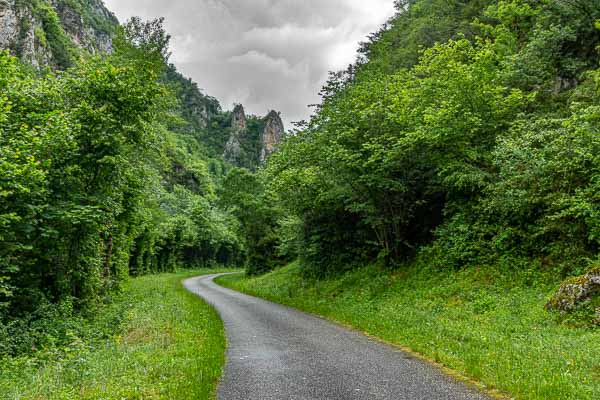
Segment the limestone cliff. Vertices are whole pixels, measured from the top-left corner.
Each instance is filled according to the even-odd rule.
[[[112,48],[112,36],[118,24],[116,17],[106,8],[101,0],[0,0],[0,50],[8,50],[25,61],[35,66],[50,65],[60,68],[67,67],[80,51],[85,51],[92,54],[111,52]]]
[[[239,167],[247,168],[254,171],[267,160],[281,142],[284,135],[284,125],[279,112],[272,111],[265,117],[259,117],[252,115],[246,115],[242,105],[237,105],[231,114],[229,126],[229,136],[224,150],[223,157],[231,163]]]
[[[20,56],[24,60],[36,66],[49,63],[51,57],[51,53],[49,49],[42,45],[45,41],[42,33],[43,29],[41,21],[35,19],[31,9],[27,7],[23,7],[15,5],[15,0],[0,0],[0,50],[10,49],[13,54]]]
[[[279,112],[271,111],[267,116],[264,130],[262,136],[262,145],[260,157],[259,159],[260,163],[264,163],[269,156],[275,151],[277,146],[281,143],[284,133],[284,126]]]
[[[210,116],[208,108],[209,107],[205,104],[200,104],[192,110],[193,114],[194,117],[200,127],[200,128],[205,129],[208,127],[208,123],[210,122]]]
[[[100,53],[110,53],[112,50],[112,36],[114,33],[114,28],[118,25],[118,21],[114,15],[106,8],[101,0],[79,0],[80,7],[75,7],[70,4],[79,4],[77,3],[70,3],[59,0],[53,0],[52,5],[57,11],[58,15],[67,34],[75,45],[88,51],[93,54]]]
[[[226,145],[223,157],[228,161],[236,165],[240,165],[242,158],[242,145],[243,137],[247,130],[247,118],[244,109],[242,105],[237,105],[233,110],[231,122],[231,133],[228,141]]]

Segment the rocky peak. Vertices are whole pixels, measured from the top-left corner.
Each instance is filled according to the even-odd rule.
[[[260,162],[264,163],[269,156],[276,150],[276,148],[281,142],[285,131],[283,122],[279,113],[275,111],[271,111],[267,116],[264,130],[262,136],[262,148],[260,156]]]
[[[230,137],[226,145],[223,157],[228,161],[236,165],[240,165],[242,154],[242,137],[247,129],[247,118],[243,106],[240,104],[235,106],[232,114],[231,127],[231,132]]]
[[[234,132],[239,133],[247,128],[247,120],[244,108],[241,104],[235,105],[232,115],[232,121],[231,126]]]

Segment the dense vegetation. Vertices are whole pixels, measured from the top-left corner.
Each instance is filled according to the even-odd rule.
[[[274,193],[284,211],[282,246],[294,248],[305,272],[320,276],[376,261],[393,267],[423,255],[442,269],[484,264],[506,269],[520,269],[532,264],[554,271],[557,277],[581,274],[598,262],[600,215],[600,136],[598,130],[599,85],[598,57],[600,8],[596,1],[448,1],[397,1],[398,15],[362,46],[360,59],[346,71],[334,74],[323,90],[323,100],[312,119],[272,157],[263,175],[269,193]]]
[[[162,20],[143,22],[136,17],[120,28],[112,18],[94,20],[96,2],[69,1],[52,3],[37,1],[23,3],[42,24],[37,36],[45,39],[53,62],[37,70],[6,51],[0,52],[0,388],[1,398],[122,398],[126,397],[179,398],[212,398],[224,360],[223,327],[214,310],[181,287],[180,279],[203,271],[128,280],[129,277],[203,266],[242,265],[247,257],[237,218],[217,205],[216,189],[230,167],[201,140],[208,128],[202,125],[202,117],[226,118],[217,101],[201,93],[196,86],[168,64],[168,36],[162,27]],[[93,55],[73,44],[58,15],[63,4],[78,12],[86,25],[112,35],[113,53]],[[206,105],[209,115],[194,114]],[[23,58],[17,49],[10,49],[14,55]]]
[[[224,146],[232,132],[232,112],[223,111],[217,100],[202,93],[198,86],[169,64],[169,35],[164,31],[161,19],[146,23],[135,17],[121,28],[100,2],[75,0],[52,2],[37,0],[17,2],[22,24],[40,24],[36,36],[48,65],[33,69],[18,48],[0,52],[0,328],[0,357],[22,354],[49,343],[60,346],[72,341],[68,334],[51,330],[55,319],[94,315],[98,306],[116,294],[128,277],[186,268],[253,265],[259,268],[264,260],[271,262],[262,252],[276,241],[271,230],[278,222],[261,197],[242,205],[234,202],[236,185],[247,186],[258,179],[247,171],[258,169],[265,119],[249,115],[241,144],[245,154],[240,170],[223,159]],[[111,54],[92,54],[72,40],[72,29],[89,29],[112,36]],[[264,211],[259,221],[243,215],[241,205]],[[26,34],[30,26],[22,26]]]
[[[167,66],[169,36],[164,31],[160,20],[146,23],[134,18],[115,37],[113,54],[69,59],[72,67],[62,71],[36,71],[5,52],[0,52],[0,308],[2,354],[17,354],[28,350],[8,337],[22,334],[26,336],[31,328],[53,318],[58,310],[90,314],[120,286],[127,276],[168,271],[181,267],[244,264],[245,246],[239,232],[239,223],[233,215],[217,207],[216,186],[229,167],[206,150],[193,127],[183,93],[189,83]],[[62,335],[52,340],[69,340]]]
[[[425,308],[439,300],[469,304],[450,310],[449,319],[464,311],[475,319],[511,289],[531,311],[514,324],[544,330],[542,319],[547,318],[559,342],[570,328],[555,323],[542,307],[562,279],[598,271],[600,243],[600,0],[397,0],[397,15],[362,45],[357,63],[332,75],[322,91],[323,100],[308,123],[302,123],[261,169],[258,160],[264,120],[250,115],[241,145],[241,161],[235,166],[223,160],[224,148],[233,132],[232,115],[169,64],[168,38],[160,20],[145,23],[134,17],[124,28],[92,11],[99,1],[61,0],[22,1],[41,24],[37,41],[52,54],[52,68],[33,69],[6,52],[0,52],[0,356],[8,358],[46,346],[67,346],[74,339],[48,322],[57,318],[88,317],[121,290],[128,277],[188,267],[226,265],[246,266],[249,275],[258,275],[297,260],[289,277],[287,301],[277,285],[271,296],[298,305],[293,292],[302,287],[311,305],[322,278],[332,304],[345,283],[343,276],[408,280],[391,291],[417,308],[423,304],[409,294],[411,288],[429,299]],[[78,12],[95,31],[113,36],[113,53],[93,55],[74,45],[56,12],[66,6]],[[477,357],[491,357],[489,353],[466,354],[439,354],[441,361],[517,394],[524,386],[506,384],[507,377],[479,374]],[[469,292],[456,298],[440,296],[414,284],[441,279],[440,289],[463,290],[481,268],[500,283],[486,286],[491,298]],[[597,289],[575,316],[567,318],[587,340],[599,322]],[[334,311],[306,306],[363,328],[373,320],[354,320],[362,308],[386,300],[374,292],[372,300],[346,293],[355,302],[348,318],[339,316],[347,304]],[[425,352],[424,337],[410,332],[397,339]],[[565,387],[563,393],[589,393],[597,387]],[[497,335],[500,325],[480,327],[483,334]],[[402,324],[418,324],[421,319],[400,314]],[[463,286],[450,287],[452,279],[466,276]],[[18,40],[11,54],[22,56]],[[460,360],[472,356],[472,365],[465,367]],[[502,308],[500,304],[497,318],[508,320]],[[389,326],[373,332],[386,337]]]
[[[276,223],[270,227],[276,238],[269,246],[271,264],[264,262],[261,270],[247,269],[252,276],[288,260],[298,261],[261,277],[230,277],[220,280],[230,287],[335,319],[388,341],[404,346],[513,397],[527,399],[592,399],[598,397],[598,325],[600,321],[600,135],[600,3],[593,0],[532,0],[474,1],[418,0],[397,2],[398,14],[362,46],[359,60],[347,70],[332,74],[322,93],[324,99],[309,122],[288,138],[258,175]],[[562,313],[548,313],[562,304]]]

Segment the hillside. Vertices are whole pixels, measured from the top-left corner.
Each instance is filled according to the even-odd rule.
[[[280,243],[297,258],[308,276],[326,276],[374,262],[394,269],[423,258],[436,268],[456,270],[490,264],[503,271],[530,269],[553,272],[558,280],[591,272],[598,263],[600,208],[598,199],[600,176],[600,137],[596,121],[598,110],[598,49],[600,37],[597,21],[600,15],[595,1],[577,1],[577,8],[560,1],[477,1],[471,2],[424,0],[398,3],[398,15],[363,45],[357,63],[345,71],[333,75],[323,90],[324,99],[306,129],[286,141],[262,174],[271,192],[277,193],[285,216],[281,226],[287,227]]]
[[[38,68],[51,67],[57,69],[69,68],[78,58],[95,55],[110,54],[113,50],[113,39],[120,28],[119,21],[105,6],[101,0],[2,0],[0,4],[0,49],[6,49],[27,64]],[[185,125],[171,128],[182,133],[194,135],[208,156],[219,159],[226,153],[226,143],[234,133],[233,113],[223,111],[217,99],[202,93],[197,84],[179,73],[173,65],[168,66],[164,79],[172,85],[178,99],[180,116],[186,121]],[[266,160],[262,155],[271,144],[265,142],[271,133],[264,130],[273,116],[258,117],[250,115],[248,129],[240,139],[245,154],[226,160],[235,165],[255,169]],[[281,122],[275,134],[277,145],[285,131]]]

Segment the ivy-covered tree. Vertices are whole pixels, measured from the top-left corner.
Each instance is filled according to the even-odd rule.
[[[168,38],[160,20],[148,22],[133,18],[120,32],[112,55],[80,59],[73,67],[61,72],[35,73],[4,51],[0,55],[0,320],[32,313],[43,304],[72,303],[77,310],[91,309],[129,275],[173,270],[180,267],[241,264],[245,253],[238,235],[238,222],[233,216],[217,207],[215,182],[218,178],[209,169],[210,162],[194,135],[169,131],[173,121],[183,119],[177,91],[164,80],[168,56]]]

